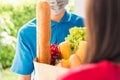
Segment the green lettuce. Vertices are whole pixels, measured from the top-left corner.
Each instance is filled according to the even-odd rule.
[[[69,33],[71,34],[67,35],[67,38],[66,36],[65,41],[69,41],[71,44],[71,48],[73,52],[74,53],[77,49],[80,42],[81,41],[85,41],[86,39],[86,28],[84,27],[75,27],[77,26],[74,27],[69,29]]]

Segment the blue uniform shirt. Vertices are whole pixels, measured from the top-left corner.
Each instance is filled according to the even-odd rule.
[[[18,35],[18,40],[16,52],[11,70],[12,71],[18,74],[27,75],[32,73],[34,69],[33,61],[36,56],[36,19],[33,19],[33,20],[29,22],[20,29]],[[69,29],[75,26],[83,27],[84,25],[83,18],[80,17],[74,14],[69,13],[66,11],[61,21],[59,22],[51,21],[51,39],[50,43],[59,44],[59,43],[64,41],[64,39],[69,33]]]

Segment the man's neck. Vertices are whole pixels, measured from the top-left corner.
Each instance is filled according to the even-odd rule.
[[[55,21],[56,22],[60,22],[60,21],[63,17],[65,13],[65,11],[64,9],[61,13],[54,15],[56,14],[51,14],[51,20]]]

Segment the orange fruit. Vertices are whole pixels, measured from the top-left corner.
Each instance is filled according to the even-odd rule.
[[[61,58],[64,59],[68,59],[72,53],[71,46],[70,42],[65,41],[59,44],[59,50],[61,53]]]
[[[80,65],[81,63],[81,61],[78,55],[76,54],[72,54],[69,59],[70,64],[70,68],[74,68]]]
[[[65,60],[66,59],[62,59],[61,62],[62,67],[66,68],[70,68],[70,64],[69,59]]]
[[[76,53],[79,57],[82,62],[83,60],[86,49],[87,45],[87,42],[85,41],[80,41],[78,48],[76,52]]]

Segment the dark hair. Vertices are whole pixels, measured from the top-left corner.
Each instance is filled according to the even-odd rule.
[[[98,62],[102,60],[106,60],[114,62],[120,62],[120,0],[87,0],[86,13],[86,24],[88,37],[87,40],[88,44],[87,49],[84,60],[83,64],[84,63],[94,63]]]

